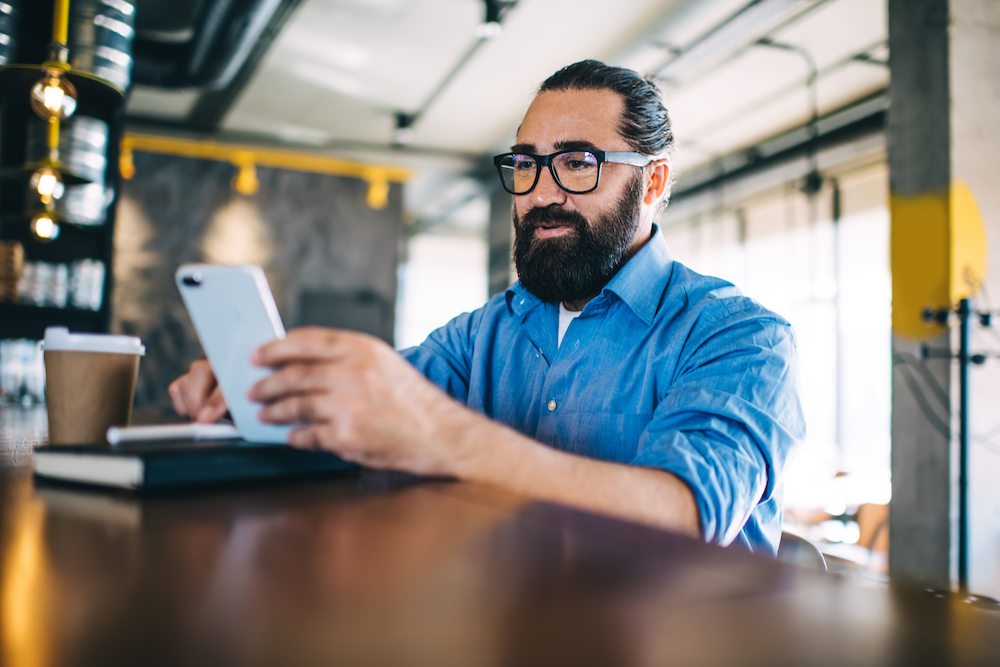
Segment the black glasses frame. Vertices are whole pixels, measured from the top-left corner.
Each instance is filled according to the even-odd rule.
[[[625,164],[640,167],[644,167],[653,161],[651,157],[635,152],[608,152],[599,150],[583,149],[573,149],[560,151],[547,155],[539,155],[527,153],[505,153],[494,157],[494,164],[498,171],[502,185],[507,192],[516,196],[528,194],[536,187],[543,167],[547,166],[556,184],[562,189],[571,194],[585,194],[596,190],[599,185],[603,163],[610,162]],[[586,190],[571,190],[562,184],[554,168],[553,160],[560,155],[568,153],[578,153],[580,152],[588,153],[596,157],[598,169],[597,178],[593,187]],[[533,158],[538,166],[533,183],[525,192],[516,192],[508,188],[503,176],[502,160],[515,155],[522,155]]]

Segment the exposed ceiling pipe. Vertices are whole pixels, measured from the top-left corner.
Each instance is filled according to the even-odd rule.
[[[742,9],[711,29],[685,48],[670,56],[655,69],[656,77],[665,82],[676,85],[693,79],[728,61],[759,42],[781,26],[831,0],[754,0]]]
[[[249,55],[275,15],[287,0],[185,0],[174,3],[162,3],[155,0],[136,0],[138,25],[133,46],[134,61],[132,75],[133,83],[168,88],[220,89],[228,85]],[[144,29],[142,23],[165,22],[171,29],[167,31]],[[173,25],[169,20],[175,13]]]
[[[809,134],[809,140],[807,144],[807,155],[811,170],[802,188],[803,192],[811,197],[818,193],[822,185],[823,179],[819,172],[815,156],[815,144],[819,134],[818,125],[819,114],[818,91],[818,69],[815,59],[808,49],[795,45],[775,42],[765,38],[759,41],[760,45],[783,50],[799,55],[805,60],[808,72],[806,84],[809,95],[810,117],[807,127]]]
[[[413,127],[435,102],[468,63],[483,44],[497,35],[503,18],[516,4],[518,0],[485,0],[485,22],[477,27],[475,34],[475,39],[441,81],[429,95],[417,110],[411,113],[400,112],[396,113],[396,129],[394,139],[397,145],[405,143],[400,140],[401,131],[403,137],[408,139],[412,138]],[[480,29],[485,25],[495,24],[496,28],[485,30]]]

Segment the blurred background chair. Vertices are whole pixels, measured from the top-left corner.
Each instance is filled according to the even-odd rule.
[[[826,571],[827,565],[823,554],[815,544],[804,538],[789,532],[782,532],[777,554],[777,559],[782,562],[799,566]]]

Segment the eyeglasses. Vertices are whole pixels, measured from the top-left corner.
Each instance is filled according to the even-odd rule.
[[[494,163],[498,170],[504,189],[514,195],[523,195],[532,191],[537,184],[541,171],[540,167],[548,166],[555,181],[563,190],[572,194],[585,194],[598,188],[602,164],[607,161],[643,167],[652,161],[648,156],[633,152],[608,152],[597,150],[569,150],[542,156],[533,154],[511,153],[494,156]]]

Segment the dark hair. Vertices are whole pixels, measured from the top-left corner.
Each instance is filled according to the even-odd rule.
[[[674,140],[670,120],[662,99],[662,92],[654,82],[641,76],[633,70],[610,66],[595,60],[585,60],[563,68],[544,81],[537,92],[572,90],[610,90],[622,96],[624,107],[619,131],[624,140],[636,151],[648,156],[664,157],[668,158],[673,154]]]

